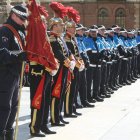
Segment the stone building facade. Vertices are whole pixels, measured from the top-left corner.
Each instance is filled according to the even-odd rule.
[[[62,3],[66,6],[71,6],[75,8],[78,11],[81,18],[80,23],[89,28],[92,24],[99,25],[103,24],[107,27],[111,27],[114,24],[118,24],[118,25],[127,29],[131,29],[135,28],[136,29],[140,28],[140,0],[57,0],[57,1]],[[48,11],[49,15],[48,20],[52,17],[53,17],[53,13],[51,9],[49,8],[48,4],[54,0],[40,0],[40,1],[41,5],[45,7]],[[23,1],[21,0],[12,0],[10,5],[14,5],[23,3]],[[0,0],[0,2],[1,6],[5,6],[7,0]],[[5,17],[1,18],[1,14],[0,13],[0,18],[4,20],[5,20]],[[4,21],[0,20],[0,24],[1,23]],[[27,0],[24,1],[27,2]],[[39,1],[39,0],[35,0],[38,1]]]

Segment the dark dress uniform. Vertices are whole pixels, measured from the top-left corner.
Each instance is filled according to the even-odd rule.
[[[67,83],[68,73],[70,66],[70,61],[72,57],[71,51],[68,49],[66,44],[63,38],[59,34],[52,32],[51,33],[50,37],[50,41],[54,55],[60,65],[59,69],[57,73],[54,77],[54,83],[52,87],[52,92],[56,83],[62,67],[63,67],[62,72],[62,78],[61,85],[60,98],[58,98],[54,96],[52,96],[51,105],[51,124],[54,125],[59,125],[61,120],[62,120],[62,116],[61,113],[64,99],[66,90]]]
[[[66,95],[64,110],[64,114],[65,116],[68,115],[73,115],[71,114],[76,112],[76,107],[75,102],[77,98],[78,90],[79,73],[79,71],[80,66],[79,64],[78,66],[76,62],[76,67],[75,67],[73,72],[74,74],[74,79],[71,79],[71,83],[70,92],[67,92]],[[75,37],[71,34],[67,32],[65,37],[64,38],[66,42],[68,48],[75,57],[76,60],[77,58],[77,62],[78,61],[82,60],[79,52],[79,48]]]
[[[12,31],[7,27],[4,26],[0,28],[0,133],[5,131],[6,130],[10,130],[14,129],[12,127],[15,120],[17,110],[18,100],[19,83],[21,71],[22,62],[15,62],[15,59],[17,59],[17,56],[11,53],[16,50],[18,51],[22,49],[21,48],[17,39]],[[5,24],[8,24],[12,26],[18,33],[20,37],[23,46],[24,44],[24,38],[25,40],[24,31],[25,28],[23,26],[19,25],[10,18],[12,17],[9,17]]]
[[[78,85],[78,89],[80,97],[81,103],[84,107],[92,107],[95,105],[91,105],[88,103],[87,96],[87,83],[86,72],[88,67],[89,69],[90,65],[89,59],[86,52],[86,48],[83,42],[82,36],[81,36],[78,34],[76,34],[75,37],[77,38],[77,42],[79,46],[80,54],[84,62],[85,66],[86,69],[85,69],[79,73],[80,77]],[[77,101],[76,102],[77,104]]]
[[[40,131],[40,130],[44,132],[46,127],[47,121],[48,121],[49,107],[51,96],[51,88],[50,90],[51,82],[51,76],[49,72],[51,72],[51,69],[48,68],[33,61],[31,61],[30,64],[29,75],[30,73],[30,94],[31,104],[34,98],[40,83],[43,77],[44,74],[45,76],[43,88],[41,104],[40,109],[38,109],[34,107],[31,105],[31,122],[30,127],[30,131],[32,135],[36,134],[36,136],[42,136],[44,135],[39,135]]]

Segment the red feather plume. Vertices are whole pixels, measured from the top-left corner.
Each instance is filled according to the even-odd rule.
[[[60,3],[56,2],[52,2],[49,6],[56,14],[58,17],[63,19],[64,21],[65,17],[66,15],[67,17],[67,10],[65,6],[64,8],[64,5]]]
[[[80,22],[80,16],[77,14],[80,12],[76,11],[73,7],[72,7],[69,6],[65,8],[69,11],[67,13],[68,17],[72,20],[73,20],[77,25],[79,20]]]
[[[49,16],[47,12],[49,11],[45,10],[45,7],[38,5],[38,7],[40,14],[46,17],[48,17]]]

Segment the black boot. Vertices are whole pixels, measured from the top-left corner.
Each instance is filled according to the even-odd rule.
[[[110,98],[111,96],[111,95],[106,93],[106,87],[102,87],[104,88],[101,88],[100,93],[101,95],[105,95],[106,98]]]
[[[5,140],[5,132],[0,132],[0,140]]]
[[[14,140],[14,129],[8,129],[10,130],[6,130],[5,137],[5,139],[3,140]]]
[[[99,97],[98,94],[98,92],[97,91],[93,91],[93,99],[94,99],[99,102],[103,102],[104,100],[104,99]]]

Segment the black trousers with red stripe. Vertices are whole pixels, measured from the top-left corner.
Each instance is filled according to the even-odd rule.
[[[51,74],[50,76],[49,72],[45,71],[43,66],[39,65],[30,65],[30,92],[31,108],[31,120],[30,129],[32,133],[38,133],[43,126],[46,125],[48,117],[49,111],[49,107],[51,99],[50,97],[51,97],[50,87],[51,81]],[[32,102],[34,98],[35,94],[40,83],[43,75],[45,72],[45,78],[44,83],[42,96],[41,105],[40,109],[38,109],[32,106]],[[41,75],[41,71],[43,71],[43,72]]]

